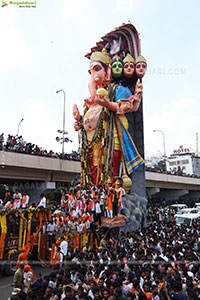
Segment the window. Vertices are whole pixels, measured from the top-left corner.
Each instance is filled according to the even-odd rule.
[[[182,160],[182,165],[185,164],[189,164],[189,160],[187,158],[186,160]]]
[[[176,161],[172,161],[170,162],[169,163],[170,166],[175,166],[176,165]]]

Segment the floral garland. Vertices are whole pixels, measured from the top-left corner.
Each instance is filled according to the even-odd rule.
[[[102,140],[103,128],[103,123],[107,118],[107,113],[105,109],[103,108],[100,114],[99,119],[97,123],[97,127],[94,134],[93,138],[92,138],[91,142],[88,142],[86,130],[82,126],[82,135],[81,162],[81,182],[82,184],[87,186],[90,187],[91,183],[91,177],[92,175],[90,165],[89,152],[91,148]],[[85,110],[84,113],[85,114],[87,110]]]
[[[92,175],[90,164],[90,157],[91,153],[90,150],[94,145],[98,145],[98,157],[97,178],[97,182],[102,186],[104,186],[106,181],[112,172],[113,151],[114,135],[114,113],[106,108],[102,108],[92,140],[88,143],[87,133],[83,125],[83,121],[82,118],[78,124],[81,130],[81,183],[89,188],[91,187]],[[116,88],[117,88],[118,84],[112,83],[109,88],[109,93],[108,97],[110,102],[114,102]],[[84,116],[89,108],[86,105],[84,112]]]
[[[7,231],[6,216],[1,215],[0,218],[1,231],[0,246],[0,259],[4,258],[3,257],[4,251],[4,246],[6,237]]]
[[[40,212],[41,210],[45,212],[48,212],[52,209],[50,208],[46,207],[48,208],[29,208],[13,209],[0,209],[0,216],[6,215],[12,213],[17,213],[21,214],[24,213],[28,212],[26,213],[35,212]]]

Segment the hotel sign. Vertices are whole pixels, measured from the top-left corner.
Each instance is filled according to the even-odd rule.
[[[176,150],[173,150],[173,154],[177,154],[186,153],[190,153],[191,152],[189,148],[180,148]]]

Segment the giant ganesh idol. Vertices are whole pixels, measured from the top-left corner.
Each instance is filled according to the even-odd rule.
[[[83,184],[90,185],[91,182],[96,185],[103,185],[109,176],[114,179],[119,175],[119,168],[122,158],[123,164],[130,175],[139,165],[143,164],[143,160],[137,150],[134,143],[127,130],[128,124],[125,113],[133,110],[134,97],[128,88],[118,84],[109,86],[110,92],[106,90],[107,84],[109,83],[110,67],[110,59],[105,49],[101,52],[94,52],[91,56],[89,70],[91,77],[89,82],[90,98],[86,100],[85,114],[81,117],[79,112],[76,106],[74,106],[74,115],[76,120],[75,129],[82,131],[82,176]],[[117,101],[125,99],[129,102],[124,105]],[[112,68],[113,73],[118,69]],[[123,64],[120,69],[123,70]]]
[[[96,46],[92,48],[90,53],[85,56],[90,59],[89,66],[90,79],[88,84],[90,97],[85,100],[83,116],[81,115],[76,104],[73,108],[73,113],[75,121],[74,129],[80,132],[81,140],[81,183],[89,189],[94,185],[105,187],[109,179],[113,184],[117,178],[122,178],[123,186],[127,192],[131,189],[131,199],[128,195],[124,196],[123,203],[124,214],[134,227],[138,228],[145,217],[146,199],[144,195],[145,183],[142,187],[142,192],[134,193],[133,186],[131,179],[133,173],[137,173],[137,170],[142,169],[139,173],[142,178],[141,183],[144,179],[144,169],[143,148],[140,154],[137,148],[137,144],[141,147],[141,136],[143,144],[143,131],[140,135],[140,142],[135,142],[132,133],[135,130],[129,126],[133,121],[139,110],[142,123],[142,100],[143,88],[140,74],[135,72],[135,59],[138,59],[137,63],[142,63],[139,56],[140,50],[140,46],[137,32],[132,24],[125,24],[116,29],[114,36],[118,38],[113,40],[113,32],[106,34]],[[113,52],[112,45],[118,45]],[[141,207],[140,204],[137,199],[140,199]],[[129,226],[127,222],[127,231]]]

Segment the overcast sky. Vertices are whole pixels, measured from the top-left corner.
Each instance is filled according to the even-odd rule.
[[[66,129],[69,133],[69,138],[73,140],[73,144],[66,144],[65,149],[69,151],[78,149],[78,137],[73,128],[72,106],[76,102],[81,111],[84,99],[89,96],[88,85],[88,60],[84,56],[97,41],[106,33],[118,26],[129,21],[134,25],[140,34],[142,53],[148,61],[148,72],[143,81],[144,89],[143,99],[144,103],[145,147],[146,155],[153,155],[159,150],[163,152],[162,134],[158,132],[153,134],[153,129],[160,129],[164,131],[165,135],[167,154],[181,145],[195,149],[196,145],[196,132],[200,132],[200,94],[199,90],[200,50],[200,21],[199,17],[200,5],[200,0],[170,0],[166,1],[156,0],[55,0],[38,0],[35,8],[20,8],[15,5],[0,7],[0,99],[1,103],[0,126],[0,132],[4,132],[6,137],[8,133],[15,135],[19,121],[24,118],[20,126],[20,132],[26,141],[30,141],[48,150],[61,151],[61,145],[55,141],[57,130],[62,128],[63,93],[56,94],[56,90],[63,88],[66,92]]]

